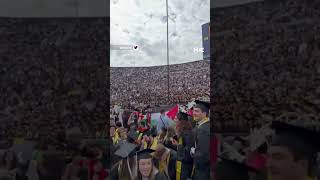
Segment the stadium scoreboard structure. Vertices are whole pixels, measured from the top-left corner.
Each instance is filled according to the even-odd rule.
[[[206,23],[202,25],[202,37],[203,53],[203,59],[205,60],[209,60],[210,58],[210,22],[208,23]]]

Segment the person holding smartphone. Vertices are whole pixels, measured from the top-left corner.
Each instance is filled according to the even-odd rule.
[[[176,133],[177,135],[172,138],[172,144],[177,147],[175,148],[177,152],[176,171],[176,180],[186,180],[191,178],[191,174],[193,165],[193,160],[190,154],[191,147],[193,146],[194,142],[192,131],[191,116],[184,112],[178,112],[177,117],[178,121],[176,125]]]

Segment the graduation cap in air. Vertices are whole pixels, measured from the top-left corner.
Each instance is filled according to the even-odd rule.
[[[223,157],[219,157],[219,160],[215,168],[215,175],[217,179],[226,180],[236,180],[234,179],[241,180],[250,180],[250,173],[258,173],[258,171],[252,167],[249,166],[244,163],[243,163]]]
[[[209,101],[199,100],[195,100],[196,105],[194,106],[196,107],[200,107],[198,108],[205,109],[208,113],[210,109],[210,102]]]
[[[149,159],[153,158],[152,153],[153,153],[156,151],[152,149],[143,149],[143,150],[136,152],[137,157],[138,155],[138,160],[143,159]]]
[[[282,146],[286,147],[292,151],[300,154],[309,159],[315,157],[318,151],[319,153],[320,149],[320,144],[319,140],[320,134],[319,132],[310,130],[306,128],[293,125],[278,121],[273,121],[271,127],[271,128],[275,130],[275,136],[272,141],[271,145],[274,146]]]
[[[119,143],[119,148],[116,150],[114,154],[117,156],[121,157],[122,158],[126,158],[131,156],[134,155],[135,150],[137,149],[138,145],[135,145],[135,144],[124,141],[122,141],[120,145]]]

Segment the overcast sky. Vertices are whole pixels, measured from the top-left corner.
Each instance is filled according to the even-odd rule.
[[[165,0],[0,0],[0,16],[9,17],[76,17],[76,4],[78,4],[79,17],[108,16],[110,9],[111,28],[110,26],[111,40],[111,44],[120,45],[131,45],[136,44],[140,46],[140,51],[111,51],[111,66],[147,66],[162,65],[166,64],[166,22],[165,18],[166,14],[165,4]],[[202,53],[194,53],[193,48],[202,48],[202,34],[201,25],[210,21],[210,7],[219,7],[245,3],[256,0],[212,0],[210,5],[210,0],[169,0],[169,28],[170,64],[189,62],[202,59]]]
[[[111,0],[110,5],[110,15],[111,23],[110,32],[112,45],[131,45],[135,44],[139,45],[139,51],[125,50],[111,50],[110,54],[111,66],[145,66],[164,65],[167,63],[166,54],[166,0],[154,0],[150,1],[140,0]],[[188,62],[202,59],[202,53],[194,53],[192,48],[202,48],[202,32],[201,25],[210,22],[210,0],[189,0],[187,4],[185,0],[169,0],[169,31],[170,63],[174,64]]]

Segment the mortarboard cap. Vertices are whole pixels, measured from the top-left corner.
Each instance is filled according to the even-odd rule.
[[[204,108],[209,111],[210,107],[210,102],[209,101],[199,100],[195,100],[196,105],[194,106],[200,106]]]
[[[126,158],[131,156],[135,154],[134,153],[138,146],[134,144],[124,141],[122,141],[120,145],[119,146],[119,147],[115,152],[114,154],[122,158]]]
[[[139,160],[142,159],[149,159],[154,157],[150,154],[156,151],[152,149],[145,149],[137,152],[136,153],[137,155]]]
[[[309,130],[309,129],[293,125],[278,121],[273,121],[271,127],[271,128],[275,130],[275,136],[272,141],[271,145],[276,146],[284,146],[294,152],[297,152],[308,158],[314,157],[316,154],[320,149],[320,144],[318,138],[320,137],[320,133],[315,131]]]
[[[238,162],[238,161],[227,159],[228,158],[219,157],[219,161],[216,166],[215,169],[215,177],[216,175],[217,179],[226,180],[236,180],[234,179],[241,180],[250,180],[250,173],[258,173],[258,171],[252,167],[249,166],[243,163]]]

